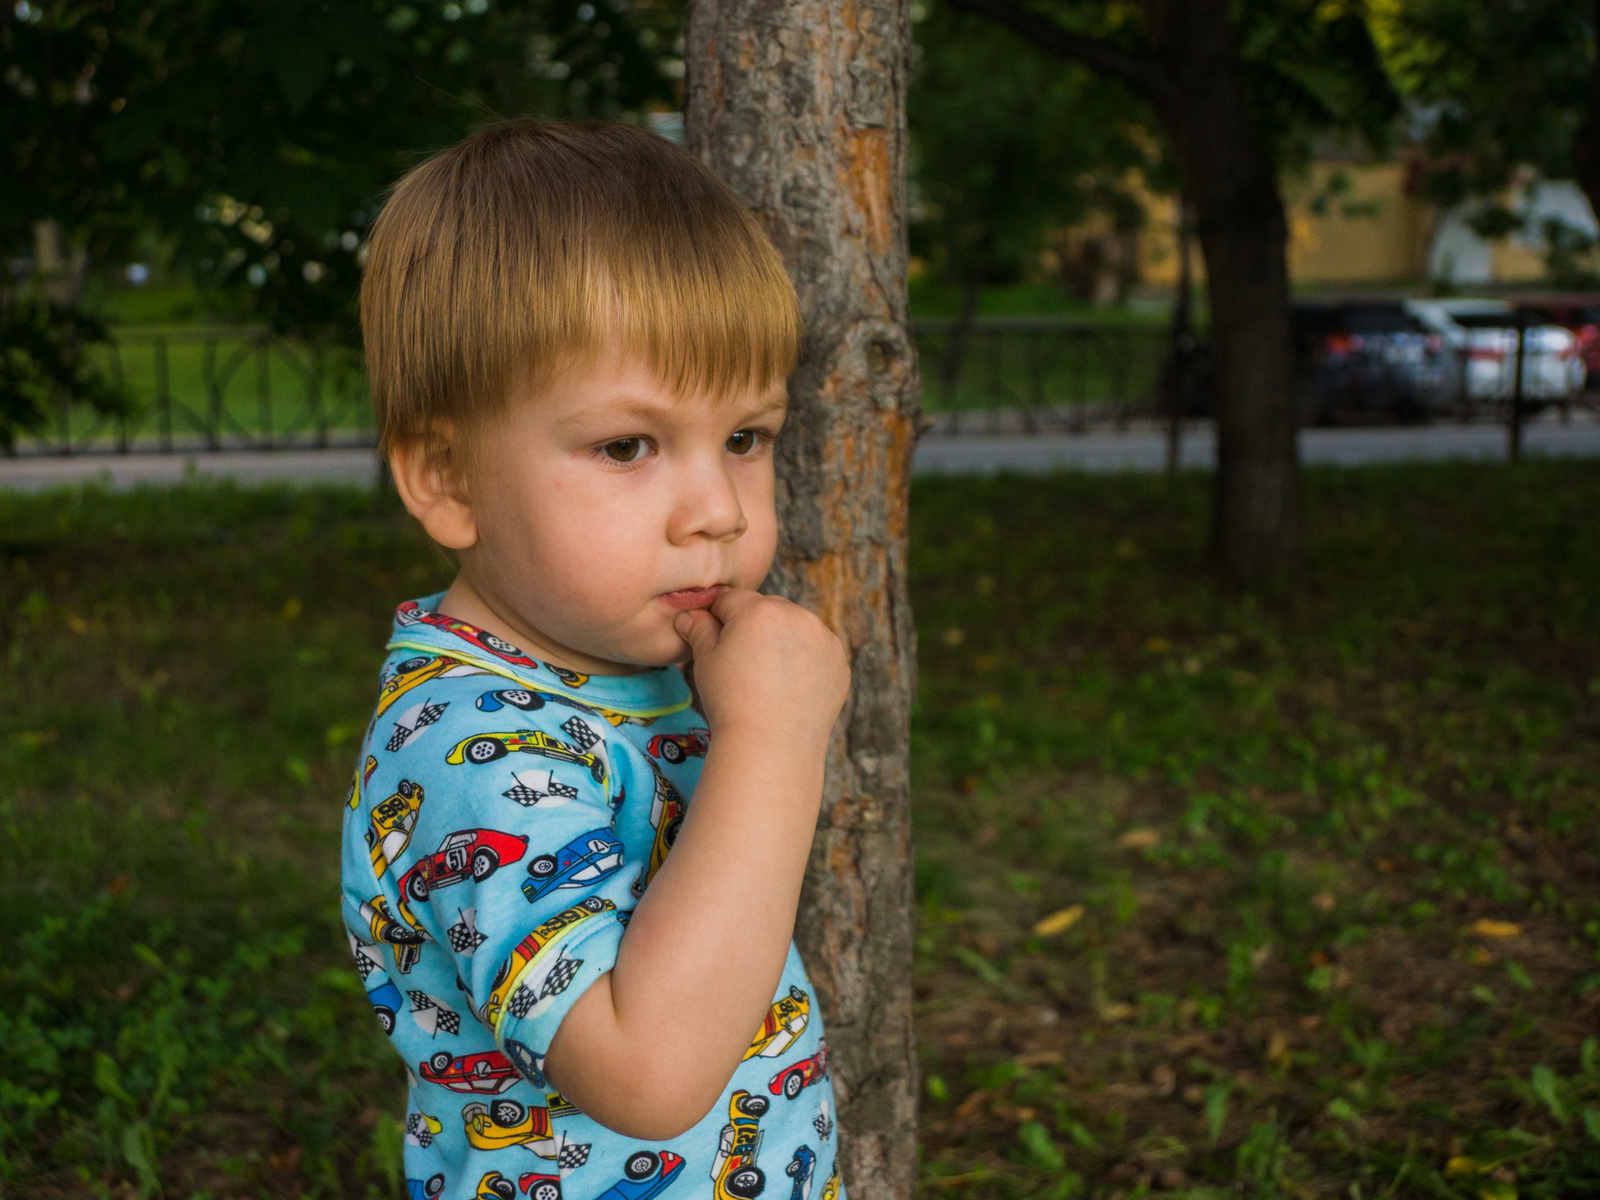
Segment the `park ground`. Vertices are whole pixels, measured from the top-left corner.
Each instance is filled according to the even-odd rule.
[[[1066,1200],[1070,1197],[1563,1197],[1600,1195],[1600,521],[1600,465],[1541,462],[1310,471],[1306,565],[1273,587],[1241,593],[1204,568],[1205,476],[928,479],[915,485],[911,573],[921,652],[913,738],[923,1200]],[[113,495],[86,489],[0,499],[0,1196],[399,1197],[401,1075],[364,1000],[336,922],[333,891],[340,807],[395,601],[442,587],[450,570],[383,494],[200,485]]]

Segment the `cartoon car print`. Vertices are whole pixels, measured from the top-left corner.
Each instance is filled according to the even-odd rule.
[[[824,1039],[814,1055],[791,1064],[778,1072],[769,1083],[769,1091],[775,1095],[781,1094],[788,1100],[795,1100],[804,1088],[817,1082],[828,1075],[828,1048]]]
[[[684,1170],[684,1158],[672,1152],[640,1150],[629,1155],[624,1164],[624,1178],[602,1193],[596,1200],[652,1200],[673,1183]]]
[[[436,852],[418,861],[400,880],[400,890],[406,898],[425,903],[432,891],[458,883],[470,878],[476,883],[483,883],[502,865],[519,861],[525,854],[528,840],[525,836],[509,834],[489,829],[467,829],[448,834]]]
[[[473,1102],[463,1106],[462,1115],[466,1136],[470,1145],[479,1150],[496,1150],[519,1145],[529,1146],[533,1143],[543,1143],[551,1140],[551,1128],[547,1108],[525,1105],[515,1100],[501,1098],[489,1103]]]
[[[605,763],[597,756],[579,749],[536,729],[474,735],[457,744],[446,756],[446,762],[456,766],[465,763],[481,765],[498,760],[512,751],[542,755],[587,768],[596,784],[604,783],[606,775]]]
[[[809,996],[792,984],[787,994],[775,1001],[742,1061],[755,1057],[776,1057],[788,1049],[798,1038],[809,1022]]]
[[[421,623],[455,635],[475,647],[486,651],[503,661],[536,669],[541,665],[539,661],[529,657],[518,647],[488,632],[470,624],[432,611],[424,610],[414,601],[406,601],[397,607],[396,624],[402,628]]]
[[[361,903],[359,912],[375,940],[391,947],[398,972],[406,975],[420,959],[421,947],[427,936],[410,923],[398,920],[390,913],[386,897],[381,894]]]
[[[682,793],[658,770],[652,766],[655,783],[650,820],[655,832],[649,859],[630,888],[636,899],[643,895],[644,891],[664,862],[675,842],[682,825],[687,805]]]
[[[790,1162],[785,1168],[786,1174],[795,1179],[789,1200],[808,1200],[817,1156],[808,1146],[802,1145],[797,1147]]]
[[[717,1154],[710,1171],[716,1200],[752,1200],[765,1189],[765,1174],[756,1164],[762,1140],[758,1122],[767,1110],[769,1101],[741,1089],[730,1098],[729,1121],[722,1129]]]
[[[421,785],[402,779],[397,786],[396,792],[374,806],[365,836],[375,875],[381,878],[389,866],[407,846],[416,823],[424,795]]]
[[[537,1053],[524,1043],[514,1038],[508,1038],[504,1040],[504,1053],[520,1074],[536,1087],[545,1087],[547,1082],[543,1073],[545,1056]]]
[[[582,887],[598,881],[620,869],[623,864],[623,844],[608,828],[598,828],[577,836],[554,855],[544,854],[531,859],[526,867],[529,878],[522,883],[521,891],[531,904],[555,889]]]
[[[425,1180],[407,1178],[406,1183],[407,1200],[433,1200],[444,1190],[445,1180],[443,1173],[436,1173]]]
[[[480,1021],[497,1031],[508,1003],[520,996],[525,988],[536,997],[544,979],[539,978],[540,967],[547,978],[563,959],[557,939],[578,925],[617,910],[614,901],[591,895],[544,921],[522,940],[501,965],[490,984],[490,993],[476,1014]],[[549,954],[554,946],[556,954]]]
[[[491,1170],[482,1176],[474,1193],[474,1200],[516,1200],[516,1191],[510,1180],[499,1172]]]
[[[648,753],[672,764],[680,763],[691,757],[703,757],[709,748],[710,732],[708,728],[698,727],[681,734],[660,734],[651,739],[647,746]]]
[[[406,659],[398,664],[381,686],[374,717],[379,717],[401,697],[415,688],[440,677],[485,674],[483,669],[447,655],[423,655]]]
[[[558,1174],[554,1175],[529,1172],[521,1175],[518,1181],[518,1188],[528,1196],[530,1200],[562,1200],[561,1178]]]
[[[488,691],[479,696],[475,703],[479,711],[490,712],[501,711],[504,706],[509,705],[523,711],[537,711],[550,701],[573,707],[580,707],[574,702],[556,694],[540,692],[524,688]]]
[[[840,1178],[837,1160],[819,1200],[836,1200],[840,1189]]]
[[[462,1093],[499,1094],[512,1086],[521,1078],[512,1063],[500,1051],[493,1050],[456,1057],[447,1051],[439,1051],[424,1062],[419,1063],[419,1072],[423,1080]]]
[[[582,674],[547,662],[543,665],[564,684],[574,688],[581,688],[591,677],[587,674]]]
[[[390,981],[385,979],[383,984],[367,993],[367,997],[386,1035],[392,1035],[395,1028],[397,1015],[402,1009],[403,1001],[402,992]]]

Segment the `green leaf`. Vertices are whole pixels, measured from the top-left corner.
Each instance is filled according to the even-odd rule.
[[[1505,963],[1505,970],[1508,977],[1521,989],[1527,991],[1534,990],[1536,985],[1525,969],[1515,959],[1507,959]]]
[[[1587,1108],[1583,1111],[1581,1119],[1585,1130],[1592,1139],[1600,1142],[1600,1112],[1592,1108]]]
[[[1530,1076],[1531,1091],[1550,1111],[1557,1121],[1564,1125],[1569,1120],[1560,1098],[1560,1080],[1550,1068],[1543,1064],[1537,1064],[1532,1069]]]
[[[96,1054],[94,1076],[96,1085],[103,1093],[130,1107],[136,1107],[136,1101],[122,1086],[120,1075],[120,1068],[116,1061],[106,1054],[102,1052]]]
[[[156,1153],[153,1134],[148,1122],[141,1120],[130,1123],[124,1130],[121,1139],[121,1147],[125,1161],[133,1168],[139,1179],[139,1193],[142,1198],[159,1195],[161,1188],[156,1166]]]
[[[1036,1121],[1026,1121],[1018,1128],[1018,1140],[1024,1149],[1028,1159],[1033,1165],[1052,1171],[1061,1170],[1065,1164],[1064,1156],[1043,1125]]]
[[[1229,1115],[1231,1085],[1225,1082],[1218,1082],[1206,1087],[1203,1104],[1203,1114],[1206,1122],[1211,1143],[1215,1144],[1220,1136]]]

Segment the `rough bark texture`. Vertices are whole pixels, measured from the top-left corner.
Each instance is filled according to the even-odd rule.
[[[1186,198],[1192,204],[1207,270],[1218,397],[1218,466],[1212,549],[1223,566],[1240,579],[1255,579],[1290,566],[1301,548],[1301,522],[1284,212],[1273,163],[1249,110],[1229,0],[1141,0],[1151,49],[1139,55],[1073,32],[1008,0],[948,0],[954,7],[993,18],[1047,52],[1119,77],[1146,96],[1156,109],[1173,148]]]
[[[796,930],[828,1032],[842,1143],[843,1176],[852,1200],[907,1200],[914,1190],[916,1081],[911,1008],[911,870],[908,799],[908,736],[915,649],[905,576],[909,475],[918,414],[919,379],[907,316],[903,178],[909,34],[907,0],[693,0],[686,35],[686,142],[751,206],[783,256],[800,296],[806,334],[778,459],[781,544],[769,587],[821,614],[846,642],[854,668],[852,691],[830,751],[821,817]]]
[[[1591,72],[1587,113],[1584,120],[1574,135],[1572,153],[1577,181],[1586,194],[1595,214],[1600,218],[1600,0],[1593,0],[1593,26],[1596,43],[1595,61]]]

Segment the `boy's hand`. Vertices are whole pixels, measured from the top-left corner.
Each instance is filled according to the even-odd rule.
[[[693,654],[695,683],[713,733],[747,724],[758,725],[767,737],[810,739],[826,744],[848,692],[850,671],[841,641],[817,616],[792,602],[745,589],[731,589],[718,595],[709,609],[689,610],[676,617],[673,628],[689,643]]]

